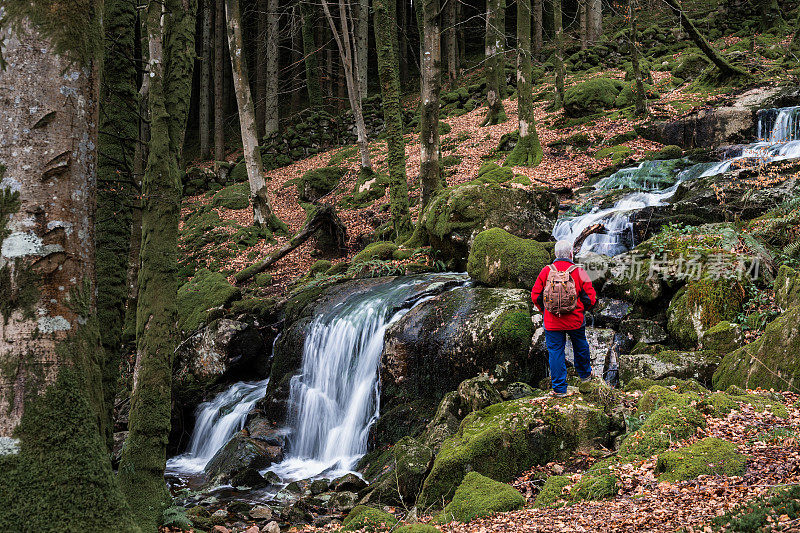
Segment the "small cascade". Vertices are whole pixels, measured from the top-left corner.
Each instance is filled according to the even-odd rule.
[[[606,227],[608,233],[592,235],[586,239],[581,250],[612,256],[625,252],[635,246],[631,217],[635,212],[645,208],[665,205],[674,194],[681,182],[691,179],[716,175],[740,166],[750,166],[783,160],[800,158],[800,106],[763,110],[758,113],[757,135],[758,141],[735,150],[720,163],[700,163],[681,170],[683,160],[657,161],[644,162],[635,167],[622,169],[597,183],[594,188],[599,191],[631,188],[640,190],[621,197],[610,207],[602,208],[596,205],[589,213],[561,218],[554,227],[553,236],[557,239],[574,240],[586,228],[599,223]]]
[[[236,383],[210,401],[202,403],[196,408],[196,423],[186,453],[167,460],[167,471],[172,473],[191,474],[202,472],[208,462],[227,442],[232,436],[243,428],[248,414],[258,401],[265,396],[268,380]]]

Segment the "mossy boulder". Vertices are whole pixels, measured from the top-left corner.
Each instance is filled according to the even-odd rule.
[[[705,427],[705,420],[700,412],[691,406],[678,403],[656,409],[638,430],[626,437],[619,449],[618,454],[619,458],[647,458],[665,451],[675,442],[686,438],[692,435],[698,427]]]
[[[502,401],[501,395],[495,388],[488,377],[484,376],[480,376],[475,378],[471,378],[462,382],[458,388],[458,393],[460,401],[462,407],[469,412],[477,411],[494,404]]]
[[[507,167],[502,167],[494,163],[486,163],[481,166],[478,172],[478,180],[489,183],[501,183],[506,182],[512,179],[514,175],[512,170]]]
[[[615,101],[615,107],[620,108],[631,106],[635,104],[635,83],[627,83],[619,93]],[[651,85],[645,82],[644,86],[645,96],[646,99],[657,99],[659,95],[658,91]]]
[[[468,472],[474,471],[498,481],[510,481],[517,475],[533,466],[564,458],[579,449],[587,450],[608,443],[611,421],[602,408],[589,403],[579,397],[540,400],[522,399],[500,403],[470,414],[463,420],[457,433],[444,442],[426,479],[419,499],[422,505],[434,505],[451,497]]]
[[[563,499],[564,488],[569,486],[573,483],[568,476],[560,475],[555,475],[547,478],[535,500],[534,505],[537,507],[545,507],[550,506]]]
[[[211,202],[211,206],[235,210],[246,209],[249,205],[250,190],[248,183],[241,183],[223,188],[213,195]]]
[[[570,117],[580,117],[597,113],[615,107],[616,99],[626,84],[619,80],[603,77],[597,77],[575,85],[567,89],[564,94],[564,105],[565,113]]]
[[[700,343],[703,349],[713,351],[725,355],[735,350],[741,346],[743,342],[742,331],[740,326],[727,321],[720,321],[715,325],[703,332],[700,339]]]
[[[662,297],[664,290],[661,279],[656,275],[650,273],[650,259],[637,259],[634,253],[630,252],[616,256],[610,266],[608,278],[602,289],[602,295],[609,297],[642,304],[647,304],[655,301]]]
[[[703,53],[696,49],[693,49],[697,51],[689,51],[681,55],[677,63],[672,70],[672,74],[676,77],[686,80],[691,80],[695,78],[710,65],[709,61]]]
[[[379,509],[363,505],[359,505],[352,509],[345,518],[342,523],[341,531],[361,531],[374,532],[388,530],[397,524],[397,520],[394,516]]]
[[[660,481],[674,482],[691,480],[701,475],[714,475],[737,476],[744,473],[746,464],[746,456],[738,452],[736,445],[731,442],[719,438],[709,437],[700,440],[689,446],[665,452],[659,455],[655,470]]]
[[[779,270],[774,283],[775,303],[784,311],[785,311],[800,304],[800,272],[783,264]]]
[[[461,287],[438,295],[412,309],[388,329],[385,336],[381,375],[385,385],[402,387],[404,392],[436,403],[448,392],[456,389],[462,381],[483,371],[493,371],[498,364],[509,362],[515,373],[533,383],[545,376],[544,361],[528,357],[533,331],[530,310],[530,299],[528,291],[479,287]]]
[[[625,383],[635,378],[658,380],[666,378],[693,379],[703,384],[710,385],[713,374],[722,358],[722,355],[714,351],[689,351],[663,350],[656,353],[623,354],[619,356],[620,379]]]
[[[431,525],[425,524],[417,523],[415,524],[411,524],[405,525],[395,530],[394,529],[395,533],[440,533],[439,529]]]
[[[468,258],[467,271],[471,277],[480,283],[491,286],[507,288],[531,289],[542,269],[553,260],[549,252],[540,242],[515,236],[500,228],[492,228],[478,234],[473,241]]]
[[[469,472],[456,490],[452,500],[445,508],[440,520],[444,522],[456,521],[466,523],[476,519],[491,516],[499,512],[506,512],[520,509],[524,507],[525,497],[509,485],[495,481],[476,472]]]
[[[397,244],[389,241],[380,241],[370,244],[352,258],[352,263],[365,262],[375,260],[391,260],[394,254],[398,249]]]
[[[416,244],[429,243],[454,270],[465,270],[471,243],[479,233],[490,228],[499,227],[518,237],[543,241],[549,241],[558,212],[559,202],[558,196],[544,189],[527,189],[507,186],[495,183],[469,183],[446,189],[433,198],[423,213],[413,239]]]
[[[200,269],[192,279],[180,287],[177,294],[178,320],[178,326],[180,330],[187,332],[195,331],[205,322],[208,310],[220,306],[227,306],[233,301],[241,297],[241,291],[230,284],[222,274],[205,269]]]
[[[325,167],[315,168],[308,171],[297,181],[297,190],[300,200],[306,202],[313,202],[330,193],[337,185],[346,172],[344,168],[332,166],[333,167]]]
[[[384,174],[376,173],[361,168],[351,194],[342,200],[342,206],[346,208],[361,208],[366,207],[371,204],[376,200],[383,197],[389,184],[389,178]]]
[[[765,389],[792,390],[800,380],[800,307],[793,307],[767,325],[763,335],[755,341],[732,352],[724,357],[713,377],[713,387],[722,391],[733,384],[743,388],[753,388],[760,387]]]
[[[371,489],[369,494],[362,503],[379,503],[409,506],[414,504],[423,482],[430,469],[434,455],[430,447],[414,438],[407,436],[397,441],[389,450],[375,461],[375,466],[379,467],[380,471],[370,485]]]

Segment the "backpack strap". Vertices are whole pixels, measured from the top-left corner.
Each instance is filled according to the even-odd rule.
[[[580,267],[577,266],[579,265],[573,265],[569,267],[566,272],[570,274],[575,270]]]
[[[552,272],[559,272],[557,268],[553,265],[555,264],[550,264],[549,267]]]

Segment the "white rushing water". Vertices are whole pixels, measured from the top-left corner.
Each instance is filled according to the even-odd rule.
[[[625,195],[610,207],[604,208],[596,206],[589,212],[581,215],[561,218],[554,227],[553,236],[558,240],[574,241],[585,228],[600,223],[606,227],[607,233],[591,235],[584,242],[581,252],[588,251],[610,256],[617,255],[628,250],[630,245],[634,245],[631,216],[634,212],[649,207],[664,206],[673,195],[682,181],[719,174],[737,166],[750,166],[783,160],[800,158],[800,106],[759,111],[757,131],[758,142],[743,146],[720,163],[701,163],[676,172],[674,180],[665,179],[664,167],[669,162],[657,161],[648,161],[634,167],[623,169],[597,183],[594,187],[599,190],[609,190],[625,188],[637,188],[646,190]]]
[[[196,408],[196,423],[186,453],[167,460],[167,471],[186,474],[200,473],[217,451],[223,447],[232,436],[243,428],[249,411],[255,406],[256,402],[265,396],[268,380],[236,383],[210,401],[202,403]]]
[[[301,372],[292,379],[290,388],[289,443],[285,461],[268,469],[287,481],[311,478],[322,475],[331,478],[352,471],[358,461],[367,451],[369,431],[379,414],[379,390],[378,371],[386,329],[416,305],[433,296],[421,297],[416,301],[408,301],[415,293],[414,287],[425,279],[400,279],[353,296],[326,314],[318,315],[310,325],[305,339]]]

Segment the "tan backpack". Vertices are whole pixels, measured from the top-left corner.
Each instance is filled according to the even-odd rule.
[[[574,311],[577,306],[578,295],[574,281],[571,274],[578,266],[573,264],[568,270],[561,272],[551,263],[543,294],[544,308],[554,315],[559,316],[565,315]]]

